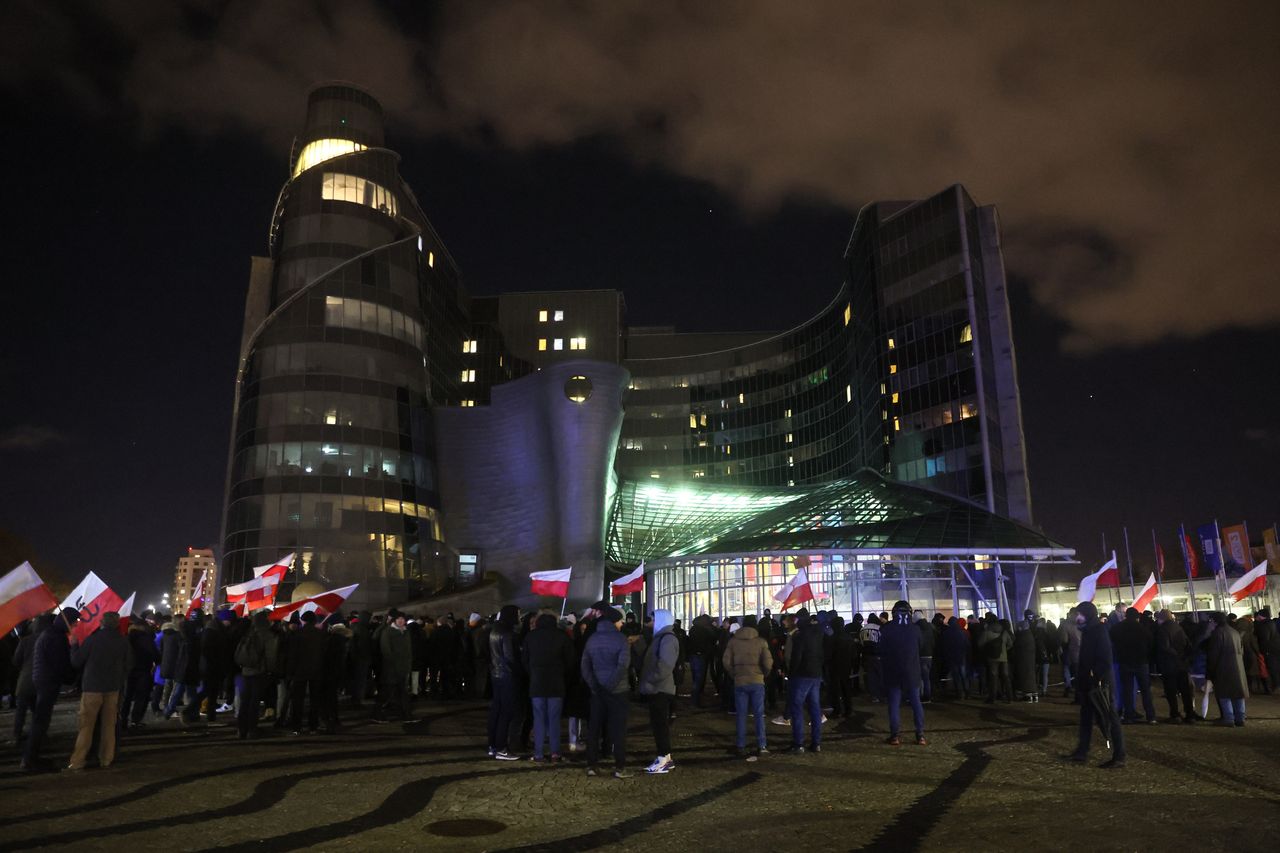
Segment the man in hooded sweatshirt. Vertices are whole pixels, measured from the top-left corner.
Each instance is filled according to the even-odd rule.
[[[625,768],[625,742],[629,695],[629,686],[627,674],[630,657],[630,648],[625,637],[620,630],[624,616],[615,608],[605,607],[596,622],[596,629],[585,645],[580,666],[582,677],[591,692],[591,699],[587,753],[587,775],[596,776],[602,729],[606,729],[613,747],[615,766],[614,777],[620,779],[632,776]]]
[[[806,752],[804,744],[804,712],[808,712],[811,730],[809,751],[821,752],[821,731],[823,715],[821,709],[820,690],[824,666],[822,629],[809,615],[807,609],[803,608],[796,615],[796,633],[788,640],[787,665],[792,735],[792,744],[788,751],[792,755]]]
[[[130,642],[119,632],[119,613],[108,611],[102,615],[99,627],[72,652],[72,665],[81,670],[81,691],[77,741],[67,769],[73,771],[82,770],[93,741],[95,725],[99,730],[99,761],[102,768],[108,768],[114,759],[120,694],[124,688],[130,664]]]
[[[674,619],[671,610],[659,609],[653,613],[653,635],[643,655],[638,685],[639,693],[648,697],[651,727],[657,750],[657,757],[645,770],[651,774],[665,774],[675,767],[671,754],[670,727],[670,713],[676,690],[674,678],[674,670],[679,658],[679,639],[673,632]]]
[[[36,695],[33,711],[32,728],[25,747],[20,769],[27,771],[36,770],[45,764],[40,757],[40,750],[50,724],[53,709],[63,685],[70,682],[74,675],[71,658],[70,629],[79,619],[79,611],[68,606],[55,618],[51,626],[39,635],[34,645],[31,678]]]
[[[890,620],[880,628],[880,652],[890,732],[887,742],[894,746],[900,745],[900,711],[902,702],[905,697],[912,706],[916,744],[923,746],[927,743],[924,736],[924,711],[921,699],[922,672],[921,663],[921,649],[923,642],[921,631],[914,625],[910,603],[899,600],[893,607]]]
[[[1075,751],[1069,756],[1070,760],[1081,763],[1087,762],[1095,716],[1099,711],[1091,697],[1095,690],[1104,703],[1113,693],[1113,656],[1110,633],[1107,625],[1099,620],[1096,606],[1091,601],[1078,604],[1076,620],[1081,629],[1081,641],[1078,668],[1074,675],[1077,701],[1080,705],[1078,744]],[[1112,758],[1101,765],[1105,769],[1116,769],[1125,766],[1125,749],[1123,731],[1120,720],[1113,706],[1106,709],[1106,722],[1113,751]]]
[[[741,627],[729,640],[722,658],[725,669],[733,678],[736,719],[736,749],[738,757],[751,761],[768,752],[765,728],[764,700],[765,696],[765,679],[772,670],[773,660],[767,642],[758,635],[755,616],[745,616]],[[750,755],[746,751],[746,718],[749,713],[754,714],[756,748]]]

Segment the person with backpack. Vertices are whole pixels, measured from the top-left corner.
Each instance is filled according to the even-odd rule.
[[[638,687],[640,694],[648,698],[650,722],[658,755],[645,771],[651,774],[666,774],[676,767],[672,755],[670,732],[671,711],[676,691],[674,672],[679,662],[680,654],[680,640],[673,632],[674,618],[671,610],[659,609],[653,613],[653,636],[642,658]]]
[[[259,738],[258,727],[259,705],[265,694],[266,684],[272,672],[276,671],[279,647],[278,638],[271,630],[268,612],[262,609],[252,612],[250,629],[241,639],[235,651],[235,663],[241,668],[242,688],[240,704],[237,715],[238,737],[243,740]]]

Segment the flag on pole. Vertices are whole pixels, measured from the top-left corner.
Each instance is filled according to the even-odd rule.
[[[254,578],[239,584],[226,586],[226,600],[233,605],[243,605],[243,611],[248,612],[270,606],[274,603],[278,588],[292,564],[295,555],[291,553],[285,558],[274,563],[254,568]]]
[[[1249,596],[1259,594],[1266,589],[1268,560],[1263,560],[1259,565],[1248,572],[1233,584],[1228,591],[1232,596],[1234,601],[1238,602]]]
[[[1246,523],[1242,522],[1238,524],[1221,528],[1222,541],[1225,560],[1228,568],[1233,574],[1237,571],[1244,573],[1254,568],[1249,545],[1249,540]]]
[[[80,643],[99,626],[103,614],[109,611],[118,611],[124,601],[91,571],[61,604],[60,609],[72,607],[80,612],[80,620],[72,627],[71,634]]]
[[[1180,544],[1183,550],[1184,562],[1186,569],[1188,578],[1193,579],[1198,577],[1200,568],[1198,555],[1194,547],[1190,535],[1186,532],[1184,524],[1179,526]]]
[[[784,610],[815,598],[805,568],[799,568],[792,579],[781,587],[772,597],[776,600],[782,602],[781,608]]]
[[[567,598],[571,577],[572,567],[564,569],[552,570],[530,573],[531,586],[533,594]]]
[[[120,618],[118,625],[118,629],[121,635],[127,635],[135,602],[136,596],[136,590],[130,594],[130,595],[119,608],[118,614]]]
[[[1197,534],[1201,541],[1202,552],[1205,559],[1204,564],[1213,575],[1222,575],[1225,568],[1222,557],[1220,540],[1216,523],[1210,523],[1197,527]]]
[[[185,613],[185,618],[190,619],[193,614],[199,611],[203,610],[204,602],[205,576],[206,575],[202,574],[193,592]]]
[[[345,601],[360,584],[355,584],[339,589],[328,591],[287,604],[272,609],[269,617],[271,621],[280,621],[288,618],[294,613],[316,612],[325,615],[337,612]]]
[[[1140,613],[1144,611],[1155,599],[1160,591],[1156,575],[1153,571],[1142,589],[1138,594],[1132,606]]]
[[[641,591],[644,586],[644,575],[645,569],[643,561],[635,570],[610,584],[612,596],[620,596]]]
[[[1078,600],[1092,602],[1095,596],[1097,588],[1119,587],[1119,577],[1117,559],[1113,551],[1112,557],[1096,572],[1084,577],[1079,584]]]
[[[57,606],[57,600],[48,587],[39,577],[29,562],[25,562],[0,578],[0,635],[7,633],[19,624]]]

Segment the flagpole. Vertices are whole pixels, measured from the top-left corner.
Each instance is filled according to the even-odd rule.
[[[1127,533],[1127,526],[1122,527],[1126,552],[1126,558],[1128,567],[1130,590],[1131,588],[1131,599],[1136,600],[1136,594],[1133,570],[1133,565],[1128,534]]]
[[[1157,580],[1157,584],[1160,589],[1159,596],[1163,595],[1162,587],[1163,585],[1163,570],[1162,559],[1154,528],[1151,528],[1151,533],[1153,545],[1153,557],[1155,561]],[[1162,606],[1165,603],[1161,601]]]
[[[1188,541],[1185,529],[1185,524],[1180,524],[1179,531],[1179,543],[1184,559],[1184,569],[1186,574],[1190,608],[1193,617],[1193,621],[1199,621],[1195,618],[1197,615],[1197,605],[1195,597],[1191,568],[1193,555],[1188,553]]]
[[[562,607],[560,617],[561,620],[564,620],[567,603],[567,591],[565,596],[562,600]],[[570,586],[572,582],[572,566],[569,566],[570,582]]]
[[[1217,552],[1220,571],[1215,572],[1216,586],[1219,592],[1220,610],[1225,613],[1229,612],[1229,606],[1226,602],[1225,570],[1226,566],[1218,518],[1214,518],[1215,546]]]

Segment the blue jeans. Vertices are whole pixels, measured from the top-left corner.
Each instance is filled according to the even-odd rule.
[[[689,662],[693,684],[692,689],[692,696],[695,706],[700,706],[705,686],[707,667],[707,662],[705,656],[696,654],[689,657]]]
[[[543,749],[544,739],[549,739],[551,754],[559,756],[560,752],[560,721],[564,697],[531,697],[533,720],[534,757],[539,759],[543,758]]]
[[[1137,718],[1135,703],[1135,682],[1137,691],[1141,694],[1146,720],[1156,720],[1152,697],[1149,664],[1142,664],[1137,666],[1120,665],[1122,705],[1125,720],[1133,720]]]
[[[920,662],[920,668],[922,683],[922,689],[923,699],[931,701],[932,695],[932,672],[933,658],[931,657],[921,657]]]
[[[764,713],[764,696],[765,692],[763,684],[750,684],[733,687],[736,713],[736,745],[740,750],[746,747],[746,719],[748,712],[754,715],[757,746],[761,749],[767,749]]]
[[[811,746],[819,746],[821,742],[821,726],[822,714],[820,698],[821,678],[812,678],[792,677],[789,681],[789,705],[793,737],[792,742],[793,747],[803,746],[804,724],[804,709],[808,711],[812,733]]]
[[[187,691],[187,685],[181,682],[174,681],[171,691],[170,696],[165,708],[164,713],[166,718],[173,714],[178,706],[182,701]]]
[[[1047,695],[1048,691],[1050,663],[1046,663],[1038,664],[1040,676],[1040,693]]]
[[[1224,723],[1230,722],[1234,721],[1234,725],[1243,725],[1245,721],[1245,701],[1243,698],[1237,699],[1220,699],[1218,701]]]
[[[900,686],[888,686],[886,702],[889,720],[890,734],[894,736],[898,735],[900,730],[900,708],[905,691]],[[911,689],[908,694],[912,708],[916,737],[922,736],[924,731],[924,712],[919,689]]]

